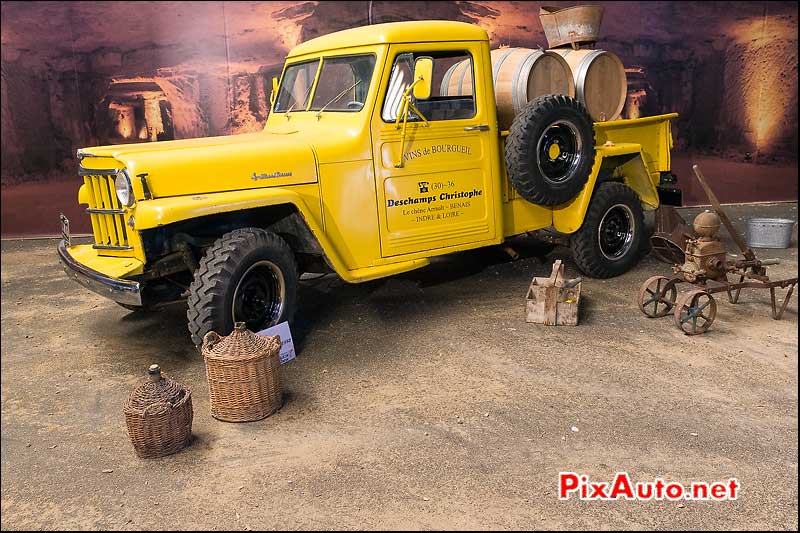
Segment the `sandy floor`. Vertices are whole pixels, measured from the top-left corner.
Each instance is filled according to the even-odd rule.
[[[263,422],[227,425],[210,417],[203,365],[188,340],[183,306],[177,305],[146,316],[134,315],[67,280],[56,261],[54,241],[4,241],[2,251],[2,529],[309,528],[767,528],[798,528],[798,333],[796,296],[781,322],[771,320],[767,293],[746,292],[737,307],[720,298],[718,320],[704,337],[685,337],[666,319],[648,320],[633,303],[640,283],[654,273],[668,273],[668,267],[646,257],[633,272],[612,280],[586,280],[580,327],[552,328],[525,324],[523,301],[530,277],[548,275],[551,260],[569,255],[559,248],[543,262],[532,256],[510,263],[495,249],[450,256],[421,271],[352,287],[330,276],[303,284],[299,322],[295,328],[299,357],[284,367],[287,399],[283,409]],[[154,361],[193,390],[195,406],[194,443],[181,454],[147,462],[134,456],[125,431],[121,407],[127,395]],[[684,483],[738,478],[742,488],[735,502],[560,502],[556,493],[557,474],[563,470],[582,472],[605,482],[624,469],[638,482],[659,477]],[[797,275],[797,239],[789,250],[761,251],[762,257],[781,257],[782,265],[770,268],[773,278]],[[797,218],[797,204],[732,209],[738,223],[755,214]]]

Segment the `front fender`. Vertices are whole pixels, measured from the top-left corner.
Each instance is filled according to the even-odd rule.
[[[588,181],[580,193],[572,201],[553,208],[553,226],[556,231],[567,234],[575,233],[582,226],[592,195],[598,180],[601,169],[610,173],[615,178],[619,178],[636,193],[645,209],[656,209],[659,204],[657,189],[644,162],[644,156],[641,145],[634,143],[621,143],[609,146],[597,146],[595,160]]]
[[[327,239],[317,218],[304,197],[295,190],[280,188],[268,188],[266,189],[243,190],[188,196],[170,197],[141,202],[135,208],[135,230],[141,231],[196,218],[215,214],[245,210],[273,205],[293,205],[302,217],[319,244],[334,270],[345,279],[349,279],[348,270],[335,248]]]

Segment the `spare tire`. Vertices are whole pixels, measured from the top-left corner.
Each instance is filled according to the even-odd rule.
[[[505,151],[508,177],[513,187],[526,200],[535,204],[551,206],[563,204],[576,196],[586,183],[594,161],[594,132],[592,122],[584,106],[573,98],[563,95],[545,95],[533,100],[514,118],[506,144]]]

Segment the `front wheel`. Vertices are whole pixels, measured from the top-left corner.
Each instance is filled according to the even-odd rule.
[[[294,313],[298,276],[295,258],[288,244],[276,234],[257,228],[243,228],[225,234],[208,249],[201,261],[189,290],[187,318],[192,340],[196,346],[202,345],[203,338],[210,330],[224,336],[232,332],[235,322],[245,322],[248,329],[255,332],[291,319]]]
[[[571,245],[575,262],[582,272],[594,278],[608,278],[620,275],[629,270],[634,264],[638,257],[644,232],[644,217],[639,198],[633,190],[623,184],[615,182],[605,182],[597,186],[590,203],[582,227],[571,237]]]

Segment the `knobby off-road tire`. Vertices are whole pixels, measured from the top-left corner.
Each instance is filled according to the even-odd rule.
[[[507,139],[505,151],[508,178],[515,189],[525,200],[535,204],[551,206],[563,204],[576,196],[586,183],[594,161],[594,132],[591,118],[582,104],[573,98],[563,95],[545,95],[531,101],[514,119]]]
[[[574,259],[580,270],[587,275],[594,278],[608,278],[621,275],[632,267],[641,253],[641,241],[645,233],[643,212],[639,198],[633,190],[623,184],[615,182],[607,182],[597,185],[591,200],[582,226],[572,237],[570,242]]]
[[[242,228],[225,234],[208,249],[200,262],[189,289],[187,319],[192,340],[199,348],[206,333],[214,331],[221,335],[228,335],[233,329],[235,321],[244,321],[253,332],[292,319],[295,308],[298,277],[295,257],[287,243],[276,234],[257,228]]]

